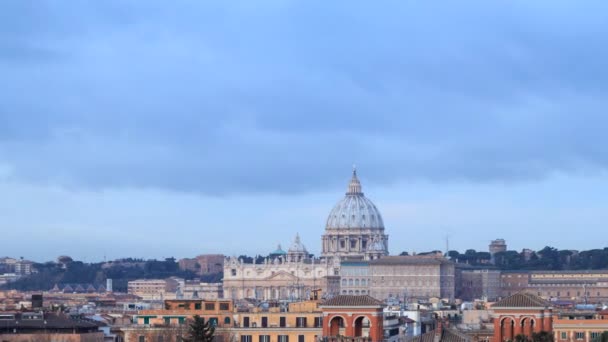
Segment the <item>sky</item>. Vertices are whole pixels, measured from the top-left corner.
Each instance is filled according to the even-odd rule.
[[[132,257],[150,258],[189,257],[204,253],[267,254],[280,243],[287,249],[297,232],[311,253],[319,253],[325,221],[333,205],[343,197],[355,163],[365,192],[382,213],[392,253],[453,249],[487,250],[490,239],[505,238],[510,249],[554,247],[577,250],[608,247],[608,139],[605,132],[608,126],[608,3],[604,1],[357,1],[87,1],[5,0],[0,7],[0,254],[42,261],[65,255],[87,261]]]

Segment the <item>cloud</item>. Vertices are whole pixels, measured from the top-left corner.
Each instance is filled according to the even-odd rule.
[[[368,178],[386,184],[415,179],[445,182],[491,182],[534,181],[557,173],[604,172],[608,163],[604,136],[607,81],[608,29],[602,17],[608,5],[598,1],[576,6],[564,2],[443,4],[390,2],[382,6],[367,4],[285,1],[252,6],[246,2],[218,3],[109,2],[100,3],[8,2],[0,4],[0,152],[0,163],[11,165],[11,176],[20,180],[89,189],[122,188],[155,188],[217,195],[257,192],[293,193],[342,185],[351,163],[357,163]]]

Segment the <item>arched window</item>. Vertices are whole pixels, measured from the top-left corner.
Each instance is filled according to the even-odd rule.
[[[359,286],[359,279],[355,279],[355,286]]]
[[[342,279],[342,286],[346,286],[347,284],[347,280],[346,279]]]
[[[349,286],[353,286],[353,279],[349,279],[349,280],[348,283],[349,281]]]
[[[230,324],[230,318],[229,317],[225,317],[224,320],[224,324]]]

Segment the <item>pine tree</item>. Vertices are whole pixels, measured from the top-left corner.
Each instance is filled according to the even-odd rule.
[[[210,321],[205,322],[203,318],[198,315],[194,315],[192,323],[191,322],[189,326],[188,337],[181,339],[185,342],[209,342],[213,341],[213,336],[215,328],[210,324]]]

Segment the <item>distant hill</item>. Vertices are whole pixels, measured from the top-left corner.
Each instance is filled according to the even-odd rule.
[[[138,279],[161,279],[173,276],[188,279],[200,278],[204,282],[218,282],[224,277],[222,273],[208,275],[201,277],[196,275],[191,271],[180,270],[174,258],[168,258],[163,261],[155,260],[122,259],[110,262],[96,263],[84,263],[80,261],[71,261],[64,263],[48,262],[33,265],[37,273],[24,277],[15,282],[9,283],[2,286],[3,289],[14,289],[24,291],[43,291],[50,290],[56,284],[82,284],[105,285],[106,279],[113,278],[113,290],[117,292],[127,292],[127,281]]]

